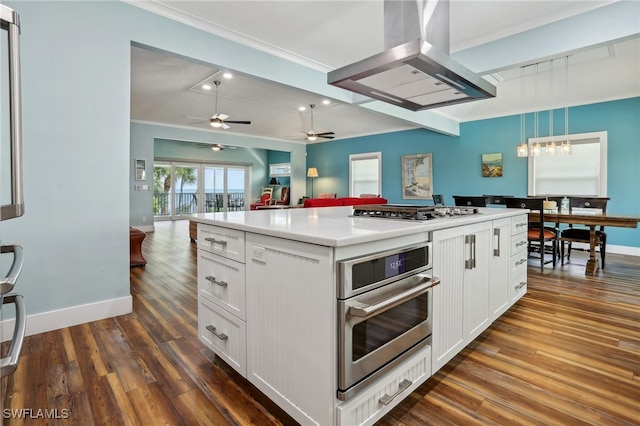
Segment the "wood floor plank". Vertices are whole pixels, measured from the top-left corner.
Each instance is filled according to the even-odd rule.
[[[189,242],[187,221],[155,223],[156,232],[147,234],[142,251],[149,264],[129,270],[134,313],[26,337],[17,371],[1,381],[3,407],[23,415],[4,419],[4,425],[173,425],[297,425],[295,421],[244,378],[213,354],[198,338],[197,319],[196,245]],[[541,275],[537,263],[528,267],[528,293],[456,357],[376,423],[380,426],[555,425],[640,426],[640,264],[637,257],[607,254],[607,268],[594,277],[583,274],[588,253],[576,251],[564,267],[548,268]],[[61,410],[69,408],[69,419],[25,418],[25,409]],[[7,343],[1,349],[6,354]]]
[[[128,397],[135,412],[143,424],[148,425],[182,425],[186,424],[174,408],[170,401],[160,388],[157,383],[151,383],[135,389],[127,393]]]

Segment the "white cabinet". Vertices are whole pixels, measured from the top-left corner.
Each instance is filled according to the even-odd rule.
[[[200,339],[219,356],[242,375],[246,377],[246,308],[245,257],[245,232],[208,225],[198,224],[198,257],[197,261],[198,277],[198,328]]]
[[[512,225],[511,218],[493,220],[492,245],[490,256],[489,302],[490,318],[492,322],[506,311],[510,306],[510,291],[509,287],[510,281],[511,243],[511,229]]]
[[[511,241],[511,258],[509,271],[509,296],[511,305],[521,298],[527,292],[527,275],[528,241],[527,237],[528,219],[528,215],[519,215],[511,218],[511,230],[512,234]]]
[[[337,344],[336,340],[337,318],[335,283],[335,265],[332,248],[283,239],[248,233],[246,253],[247,263],[247,379],[300,423],[306,425],[334,425],[334,408],[337,386]]]
[[[434,307],[432,350],[433,368],[434,373],[444,365],[489,325],[489,253],[491,245],[491,221],[433,232],[433,275],[441,280],[441,284],[433,288]]]

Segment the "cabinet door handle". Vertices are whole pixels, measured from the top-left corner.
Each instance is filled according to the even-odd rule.
[[[522,264],[527,262],[527,259],[525,258],[523,258],[521,259],[514,264],[517,266],[518,266]]]
[[[381,398],[380,396],[379,402],[383,404],[383,405],[387,405],[401,393],[412,385],[413,382],[407,379],[404,379],[399,385],[397,392],[392,395],[389,395],[385,393]]]
[[[216,278],[212,276],[206,276],[205,279],[209,281],[222,287],[227,287],[228,283],[225,281],[220,281],[216,280]]]
[[[494,236],[497,237],[497,248],[494,249],[494,257],[500,257],[500,246],[501,240],[500,235],[501,231],[500,228],[494,228]]]
[[[529,242],[525,240],[522,240],[516,243],[516,247],[521,247],[519,246],[525,245]]]
[[[471,234],[469,235],[465,235],[465,244],[469,244],[469,259],[465,261],[465,269],[474,269],[476,265],[475,260],[475,244],[476,238],[475,234]]]
[[[4,294],[10,292],[14,287],[23,267],[23,254],[22,247],[18,245],[3,245],[1,248],[0,253],[13,253],[14,255],[12,264],[6,277],[3,278],[0,282],[0,294]]]
[[[216,327],[212,325],[209,325],[205,328],[221,340],[223,340],[223,341],[228,339],[228,335],[224,333],[219,333],[216,331]]]
[[[516,289],[520,289],[528,283],[526,281],[522,281],[517,285],[515,287]]]
[[[204,239],[206,240],[204,241],[210,242],[214,244],[219,244],[223,246],[225,246],[227,245],[227,241],[223,240],[218,240],[212,237],[208,237]]]

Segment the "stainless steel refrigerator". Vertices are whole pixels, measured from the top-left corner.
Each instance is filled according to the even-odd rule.
[[[0,268],[3,277],[0,283],[0,338],[2,342],[11,341],[9,348],[0,360],[0,377],[8,376],[16,370],[25,332],[26,314],[23,296],[16,292],[19,288],[18,280],[23,266],[23,248],[15,241],[5,241],[3,234],[3,226],[9,220],[19,220],[24,213],[24,205],[22,175],[21,101],[20,62],[20,49],[19,45],[20,29],[19,15],[13,10],[0,4],[1,29],[0,34],[0,162]],[[0,402],[5,397],[0,394]]]

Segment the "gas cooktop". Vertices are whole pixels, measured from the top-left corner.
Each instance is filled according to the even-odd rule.
[[[412,220],[417,220],[421,221],[439,218],[452,217],[474,214],[478,214],[478,209],[473,207],[447,206],[431,206],[419,205],[397,204],[380,204],[378,205],[362,205],[354,206],[353,217]]]

